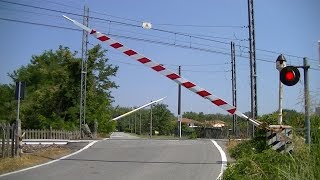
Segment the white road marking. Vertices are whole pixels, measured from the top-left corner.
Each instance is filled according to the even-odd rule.
[[[0,175],[0,177],[2,177],[17,173],[25,171],[36,168],[50,164],[58,161],[62,160],[79,153],[87,149],[97,142],[99,141],[93,141],[83,148],[73,153],[60,158],[52,161],[50,161],[46,163],[37,165],[27,168],[16,171],[11,172],[4,174]]]
[[[222,161],[221,166],[221,171],[219,175],[216,180],[221,179],[224,171],[227,167],[227,158],[225,153],[221,147],[219,146],[217,142],[211,139],[212,142],[216,147],[219,151],[221,156],[221,163]]]

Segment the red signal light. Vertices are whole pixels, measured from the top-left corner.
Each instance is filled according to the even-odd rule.
[[[280,72],[280,79],[282,83],[288,86],[292,86],[296,84],[299,81],[300,77],[300,73],[298,69],[296,67],[292,66],[286,66],[288,67],[284,67]]]
[[[287,73],[286,71],[285,78],[287,81],[291,81],[294,80],[295,75],[293,71],[288,71]]]

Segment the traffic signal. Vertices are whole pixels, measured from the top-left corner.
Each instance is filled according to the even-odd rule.
[[[298,69],[296,68],[298,67],[291,66],[287,66],[283,68],[280,72],[280,79],[282,83],[288,86],[292,86],[296,84],[299,81],[300,77],[300,73]]]

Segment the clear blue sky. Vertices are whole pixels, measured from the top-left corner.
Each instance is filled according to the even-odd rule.
[[[91,16],[109,20],[109,22],[90,19],[89,26],[102,32],[114,34],[114,38],[122,42],[127,46],[174,71],[181,65],[183,76],[198,85],[228,102],[232,102],[231,93],[231,82],[230,47],[229,43],[233,40],[238,46],[236,52],[238,56],[247,56],[247,49],[243,46],[248,46],[248,32],[247,0],[205,0],[199,1],[171,0],[155,1],[143,0],[137,1],[111,0],[105,1],[89,0],[85,1],[67,0],[15,0],[11,2],[36,6],[51,9],[81,14],[85,3],[89,6]],[[278,106],[278,72],[275,67],[275,60],[279,54],[266,52],[260,49],[284,53],[297,56],[310,58],[310,87],[313,103],[319,105],[320,99],[320,74],[317,42],[320,38],[320,1],[314,0],[305,1],[301,0],[270,0],[268,1],[255,1],[255,17],[256,39],[257,56],[258,88],[258,111],[260,115],[275,111]],[[74,50],[81,52],[81,32],[0,20],[0,36],[1,42],[0,55],[0,83],[11,83],[6,74],[29,63],[32,55],[37,55],[48,49],[57,49],[59,45],[67,46]],[[109,50],[107,55],[111,63],[120,67],[117,77],[113,78],[120,87],[112,91],[115,101],[114,105],[127,106],[137,106],[161,97],[168,96],[164,103],[168,105],[172,112],[177,113],[177,84],[103,44],[103,47]],[[0,17],[8,19],[73,28],[78,28],[63,18],[61,13],[0,2]],[[250,88],[249,59],[242,57],[237,57],[238,109],[243,112],[250,111]],[[182,111],[191,111],[209,113],[226,113],[208,101],[183,88],[182,93]],[[283,107],[303,111],[303,83],[302,79],[295,87],[284,87]],[[136,25],[141,25],[141,21],[152,22],[153,28],[176,32],[183,32],[192,36],[191,37],[145,29],[132,26],[114,23],[119,22]],[[221,52],[215,53],[151,43],[132,39],[137,38],[178,44]],[[302,65],[302,59],[291,56],[286,56],[288,63],[294,65]],[[89,44],[96,44],[101,42],[90,36]],[[194,38],[199,35],[216,41],[210,41]],[[81,21],[81,17],[73,15],[67,15],[73,18]],[[130,39],[122,38],[127,35]]]

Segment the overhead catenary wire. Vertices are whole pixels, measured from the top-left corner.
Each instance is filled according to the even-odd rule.
[[[40,15],[44,15],[54,17],[61,17],[58,15],[56,15],[41,13],[31,11],[21,10],[12,9],[0,7],[1,9],[12,10],[18,12],[23,12],[35,14]],[[157,36],[144,34],[140,33],[138,33],[138,34],[150,36],[157,37],[164,39],[166,37],[161,37]],[[193,42],[193,44],[195,44],[207,46],[206,44],[196,43]],[[218,48],[226,50],[229,50],[226,48],[222,48],[218,47]],[[184,41],[179,41],[181,42],[185,42],[189,43],[190,42]],[[175,39],[166,38],[166,39],[173,40]],[[220,37],[213,37],[216,38],[222,38]],[[114,30],[118,30],[120,29],[116,29]],[[133,32],[131,33],[135,33],[137,32]],[[63,12],[65,11],[60,11]],[[208,36],[211,37],[213,36]],[[178,41],[180,40],[175,40]],[[223,39],[225,39],[224,37]]]
[[[214,53],[226,55],[229,55],[229,52],[218,51],[210,49],[197,47],[190,46],[184,45],[179,45],[181,44],[176,45],[171,43],[161,41],[157,41],[143,38],[138,38],[127,36],[125,36],[117,34],[113,34],[113,35],[118,37],[123,38],[140,41],[148,42],[152,43],[165,45],[174,46],[182,48],[188,48],[188,49],[204,51]],[[77,29],[54,25],[47,24],[35,22],[25,21],[13,19],[5,18],[1,18],[1,20],[11,21],[16,22],[30,24],[43,26],[57,28],[71,30],[75,30],[80,31]],[[261,58],[257,58],[258,61],[261,61],[271,63],[275,63],[274,60],[269,60]],[[206,46],[211,46],[209,45],[198,43],[194,43],[193,41],[193,44],[203,45]],[[247,58],[247,56],[245,56],[241,54],[242,55],[237,55],[235,56],[240,57]],[[264,51],[272,53],[276,53],[277,52],[273,51],[264,50]],[[299,58],[300,56],[289,55],[288,53],[288,56]],[[310,68],[310,69],[318,71],[319,69],[314,68]],[[0,0],[0,2],[6,2],[8,1]],[[245,48],[247,48],[244,46],[240,46]],[[309,58],[308,58],[310,60],[314,60]],[[248,53],[246,52],[241,52],[244,53]],[[19,4],[21,3],[17,3],[15,4]],[[62,12],[64,11],[60,11],[58,12]],[[7,2],[10,3],[12,2]],[[46,9],[48,8],[43,8]],[[73,14],[75,13],[70,13]],[[83,15],[78,15],[81,16]]]
[[[156,23],[156,25],[163,26],[168,26],[183,27],[190,27],[205,28],[239,28],[244,29],[242,28],[247,28],[247,26],[243,26],[227,25],[208,25],[186,24],[172,24],[166,23],[160,24],[162,23]]]
[[[130,21],[138,23],[141,23],[142,21],[132,19],[128,18],[121,17],[108,14],[92,10],[90,10],[91,15],[92,14],[96,14],[103,15],[105,16],[114,18],[123,20]],[[78,10],[83,11],[83,8],[78,8],[74,6],[70,5],[68,5],[61,3],[56,2],[48,0],[37,0],[41,2],[42,1],[48,2],[54,4],[59,5],[64,7],[68,7],[69,8]]]
[[[76,16],[81,17],[84,15],[75,13],[64,11],[47,8],[31,5],[21,3],[5,1],[6,0],[0,0],[0,2],[2,2],[16,5],[33,8],[50,11],[53,12],[57,12],[65,14],[73,15]],[[98,20],[105,22],[110,22],[115,23],[121,25],[129,26],[134,27],[141,28],[141,26],[140,24],[138,25],[124,22],[116,21],[108,19],[101,18],[92,16],[88,17],[91,19]],[[191,37],[194,38],[202,39],[201,36],[203,35],[197,35],[193,34],[193,35],[187,33],[181,32],[176,32],[162,29],[156,28],[152,28],[151,30],[168,33],[174,34]],[[228,42],[224,42],[211,39],[213,41],[221,43],[226,43]],[[209,38],[203,38],[203,40],[209,40]]]
[[[15,22],[27,24],[40,26],[44,26],[49,27],[63,29],[76,31],[81,32],[83,31],[78,29],[66,27],[54,25],[39,23],[27,21],[18,20],[14,19],[4,18],[0,17],[0,20]]]
[[[204,49],[195,47],[191,47],[184,45],[177,45],[164,42],[156,41],[145,39],[138,38],[126,36],[111,34],[110,34],[111,36],[129,39],[133,40],[137,40],[145,42],[160,44],[165,45],[174,46],[187,49],[204,51],[214,53],[226,55],[229,55],[229,53],[225,52],[221,52],[208,49]],[[15,19],[3,18],[0,17],[0,20],[22,23],[33,25],[43,26],[48,27],[63,29],[76,31],[81,32],[81,30],[72,28],[54,25],[41,23],[37,23],[28,21],[16,20]],[[257,58],[258,62],[259,61],[276,64],[274,63],[276,62],[272,60],[260,59],[262,58]],[[236,55],[237,57],[248,58],[247,56]],[[320,69],[313,68],[309,68],[316,71],[320,71]]]
[[[217,71],[209,70],[197,70],[185,69],[181,71],[185,72],[189,72],[204,73],[221,73],[232,72],[229,70],[215,70]],[[127,62],[124,62],[120,60],[113,59],[109,59],[107,60],[118,62],[116,63],[126,64],[126,65],[138,67],[145,68],[144,66],[140,64],[136,64]],[[162,64],[165,65],[169,65],[167,64]]]
[[[153,23],[154,25],[163,26],[170,26],[191,27],[208,28],[239,28],[241,29],[248,28],[247,26],[233,25],[205,25],[187,24],[178,24],[160,23]],[[94,14],[104,15],[105,16],[119,19],[129,21],[140,23],[144,22],[143,21],[134,19],[121,17],[108,14],[92,10],[90,12]],[[48,0],[40,0],[43,1],[58,5],[65,7],[66,7],[79,10],[83,10],[83,9],[61,3],[55,2]]]
[[[203,35],[189,34],[187,33],[170,31],[162,29],[152,28],[152,30],[180,35],[185,36],[187,36],[198,39],[205,40],[218,43],[225,44],[229,45],[229,42],[217,41],[219,40],[211,39],[212,38],[222,38],[223,40],[223,37],[215,37]],[[47,8],[36,6],[21,3],[11,2],[4,0],[0,0],[0,2],[1,2],[18,5],[28,7],[40,9],[55,12],[70,14],[71,15],[78,16],[82,17],[84,15],[80,14],[63,11]],[[109,20],[102,18],[94,17],[90,17],[90,18],[107,22],[111,22],[124,25],[127,26],[137,27],[141,28],[141,26],[128,23],[126,23],[118,21]],[[270,53],[275,54],[282,54],[279,52],[268,50],[260,49],[256,49],[257,51],[261,51]],[[83,9],[68,6],[61,3],[51,2],[53,1],[48,1],[48,2],[76,9],[82,10]],[[284,55],[296,58],[302,59],[304,57],[300,56],[292,55],[287,53],[281,53],[284,54]],[[115,16],[113,16],[113,17],[125,20],[129,20],[135,22],[142,22],[136,20],[128,19]],[[308,58],[308,60],[317,62],[319,61],[313,58]],[[240,45],[235,45],[241,48],[248,48],[248,47]],[[112,15],[110,15],[103,13],[99,13],[97,14],[101,14],[112,17]],[[206,37],[211,37],[211,38],[204,38]],[[93,12],[95,11],[90,11]]]

